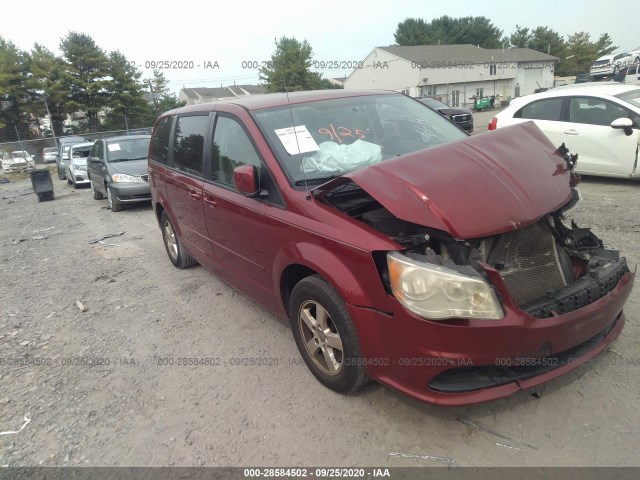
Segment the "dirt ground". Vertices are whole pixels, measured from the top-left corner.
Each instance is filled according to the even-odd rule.
[[[444,408],[423,404],[374,383],[355,396],[341,396],[321,386],[302,363],[287,323],[270,315],[199,266],[179,272],[168,261],[150,205],[138,205],[113,214],[104,201],[93,201],[89,189],[75,189],[54,178],[56,201],[38,203],[27,178],[0,185],[0,430],[20,432],[0,436],[0,466],[553,466],[639,466],[640,416],[640,288],[636,287],[626,308],[627,324],[617,341],[600,358],[557,380],[503,400],[477,406]],[[581,226],[590,226],[608,244],[620,246],[633,269],[640,259],[640,185],[636,182],[586,178],[580,186],[584,199],[573,216]],[[244,366],[235,358],[267,358],[272,365]],[[177,365],[193,357],[211,359],[208,365]],[[104,235],[122,234],[99,241]]]

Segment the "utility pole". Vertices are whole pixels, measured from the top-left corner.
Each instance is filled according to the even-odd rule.
[[[57,146],[57,142],[55,134],[55,129],[51,115],[49,110],[48,105],[46,98],[47,97],[44,97],[44,101],[47,113],[48,116],[50,121],[52,133],[54,141],[56,144]]]
[[[151,79],[147,79],[147,80],[152,98],[154,103],[155,110],[156,116],[158,113],[158,106],[156,97],[154,93]]]
[[[16,125],[14,125],[14,127],[18,140],[18,141],[20,145],[20,149],[23,151],[25,151],[20,137],[19,132]]]

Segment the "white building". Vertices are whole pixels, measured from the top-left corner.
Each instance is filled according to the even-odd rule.
[[[383,89],[400,91],[413,97],[434,96],[453,106],[473,106],[472,96],[484,97],[497,96],[496,104],[515,97],[533,93],[536,89],[553,87],[555,64],[557,57],[526,48],[506,49],[485,49],[470,45],[424,45],[420,46],[399,46],[377,47],[363,60],[363,67],[353,71],[344,82],[344,89]]]

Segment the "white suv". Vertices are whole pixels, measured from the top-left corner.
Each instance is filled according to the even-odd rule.
[[[606,55],[599,58],[591,65],[590,71],[590,75],[595,78],[613,75],[617,75],[620,70],[634,63],[640,63],[640,53],[631,53],[624,52],[620,53]]]

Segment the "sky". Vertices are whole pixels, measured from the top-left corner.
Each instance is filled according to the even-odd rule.
[[[314,60],[345,63],[362,60],[377,46],[392,45],[398,23],[410,17],[428,20],[445,15],[454,17],[486,16],[507,35],[515,31],[516,25],[533,29],[540,25],[550,27],[566,37],[578,31],[587,31],[595,41],[602,33],[608,33],[620,50],[632,50],[640,47],[640,34],[637,20],[640,16],[640,2],[636,0],[616,1],[590,0],[521,1],[511,0],[421,0],[318,1],[298,2],[277,0],[211,1],[192,0],[179,2],[161,1],[145,2],[112,0],[106,2],[33,0],[29,2],[5,0],[0,10],[0,36],[24,50],[30,50],[36,41],[59,55],[60,40],[71,30],[89,34],[106,52],[118,50],[139,67],[145,79],[152,75],[151,62],[181,62],[185,68],[163,69],[171,90],[176,94],[181,88],[216,87],[223,85],[259,83],[258,66],[270,59],[275,49],[275,38],[286,36],[308,41],[314,52]],[[318,70],[325,78],[347,76],[351,70]]]

